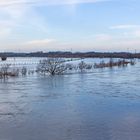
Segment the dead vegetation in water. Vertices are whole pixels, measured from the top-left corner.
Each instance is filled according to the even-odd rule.
[[[43,75],[49,74],[47,75],[61,75],[65,73],[69,73],[82,72],[80,73],[86,72],[90,72],[94,70],[92,69],[103,68],[121,67],[125,67],[129,65],[135,65],[136,63],[134,59],[128,60],[123,59],[119,59],[116,61],[114,61],[111,57],[109,61],[110,62],[101,61],[100,63],[96,63],[92,64],[93,63],[87,63],[82,60],[77,64],[72,64],[72,62],[67,61],[61,58],[50,58],[46,59],[40,60],[39,64],[37,66],[36,70],[29,70],[25,67],[24,66],[20,68],[12,67],[11,68],[11,64],[4,64],[0,66],[0,78],[17,77],[20,75],[23,76],[29,75],[33,75],[35,73]]]
[[[11,67],[11,64],[3,64],[2,66],[1,64],[0,71],[0,79],[4,79],[10,77],[18,77],[20,75],[24,76],[27,75],[27,68],[26,67],[22,67],[21,69],[13,67]]]
[[[37,72],[45,75],[46,74],[54,75],[58,75],[62,74],[66,71],[68,67],[65,63],[65,60],[61,58],[49,58],[47,59],[41,60],[38,65],[37,68]]]
[[[61,58],[62,59],[56,58],[49,58],[47,59],[41,60],[37,67],[37,72],[40,74],[58,75],[61,74],[75,72],[79,72],[83,73],[84,72],[88,72],[94,69],[99,68],[108,68],[117,67],[115,66],[120,67],[125,67],[129,64],[131,65],[135,65],[135,60],[128,60],[130,61],[123,59],[119,59],[116,61],[114,61],[111,57],[109,61],[110,62],[106,62],[102,61],[100,63],[96,63],[92,64],[93,63],[87,63],[82,60],[81,61],[81,62],[76,65],[75,65],[71,63],[66,63],[68,64],[64,63],[67,61],[65,61]]]
[[[135,65],[136,64],[135,60],[127,61],[129,60],[122,59],[124,60],[119,59],[118,61],[113,61],[112,57],[109,62],[105,63],[106,62],[102,61],[98,64],[96,63],[94,64],[94,68],[103,68],[110,67],[108,68],[117,67],[115,66],[120,67],[126,67],[129,63],[131,65]]]

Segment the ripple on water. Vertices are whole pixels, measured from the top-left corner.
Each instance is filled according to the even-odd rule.
[[[127,140],[125,139],[139,140],[140,136],[139,132],[140,132],[140,88],[139,84],[140,78],[139,74],[140,66],[140,62],[135,66],[126,68],[104,69],[102,70],[96,69],[93,73],[65,75],[52,77],[50,76],[45,77],[41,76],[32,76],[8,79],[5,81],[0,81],[0,140],[40,140],[38,139],[45,140],[47,139],[52,140],[114,140]]]

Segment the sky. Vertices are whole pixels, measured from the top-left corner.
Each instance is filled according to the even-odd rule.
[[[140,12],[140,0],[0,0],[0,51],[3,52],[12,52],[10,51],[19,52],[50,51],[72,51],[74,52],[79,51],[83,52],[92,51],[105,51],[110,52],[119,51],[140,52],[140,20],[139,16]]]

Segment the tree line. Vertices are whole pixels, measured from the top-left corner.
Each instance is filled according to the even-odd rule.
[[[64,52],[60,51],[52,52],[44,52],[40,51],[40,52],[23,53],[18,53],[10,52],[0,53],[0,58],[1,56],[12,57],[51,57],[72,58],[140,58],[140,53],[136,53],[122,52],[73,52],[75,53],[69,52]]]

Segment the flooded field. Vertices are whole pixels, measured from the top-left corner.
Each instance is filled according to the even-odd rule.
[[[14,78],[10,78],[5,80],[1,79],[0,82],[0,140],[139,140],[140,138],[140,73],[140,62],[138,61],[136,65],[132,66],[117,68],[113,68],[97,69],[91,73],[81,74],[71,74],[52,76],[45,76],[33,75]],[[32,66],[28,63],[31,67],[35,66],[38,62],[37,58],[34,64],[31,60]]]

